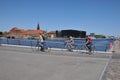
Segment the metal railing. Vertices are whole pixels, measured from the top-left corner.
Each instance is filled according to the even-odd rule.
[[[17,45],[30,46],[35,46],[36,42],[37,42],[37,40],[33,40],[23,39],[0,39],[0,44],[6,44]],[[46,42],[51,48],[55,48],[64,49],[65,48],[64,45],[64,41],[58,41],[50,40],[46,40]],[[97,43],[93,43],[95,47],[95,50],[98,51],[105,51],[105,52],[109,50],[110,48],[109,43],[99,44],[96,42]],[[83,41],[78,43],[79,42],[76,43],[75,41],[75,45],[79,46],[84,45],[84,42]]]

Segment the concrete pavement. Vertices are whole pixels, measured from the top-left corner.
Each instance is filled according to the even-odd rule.
[[[0,46],[0,80],[99,80],[103,73],[107,63],[108,63],[110,54],[109,53],[105,54],[95,54],[91,55],[78,53],[73,52],[61,51],[52,51],[49,53],[37,51],[33,51],[32,49],[28,48],[18,47],[14,47]]]
[[[120,80],[120,40],[116,40],[113,47],[113,53],[114,51],[112,58],[112,60],[110,62],[109,68],[106,75],[106,79],[104,80]]]

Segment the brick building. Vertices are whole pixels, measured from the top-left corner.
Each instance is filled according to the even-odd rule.
[[[43,33],[43,31],[41,30],[28,30],[20,29],[17,27],[12,28],[8,33],[7,36],[9,37],[22,38],[26,38],[30,36],[31,35],[37,35],[41,33]]]

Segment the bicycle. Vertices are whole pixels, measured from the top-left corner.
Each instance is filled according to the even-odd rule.
[[[80,50],[81,53],[92,54],[95,52],[95,45],[93,44],[91,44],[91,52],[85,44],[82,45],[77,45],[77,51],[79,52]],[[89,44],[89,46],[90,46],[90,45]]]
[[[67,51],[73,52],[73,50],[75,47],[75,45],[68,42],[65,42],[64,44],[64,48],[67,48],[69,50]]]
[[[32,50],[35,51],[48,52],[52,51],[51,50],[51,48],[49,46],[46,42],[41,42],[37,41],[37,44],[36,42],[35,46],[32,47]]]

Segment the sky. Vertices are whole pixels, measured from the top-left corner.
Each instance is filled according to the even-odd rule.
[[[61,30],[70,29],[76,30],[85,31],[89,34],[91,33],[100,34],[114,36],[120,36],[120,0],[0,0],[0,31],[9,31],[11,28],[16,27],[27,30],[30,29],[36,29],[38,24],[40,25],[40,29],[50,32],[49,31]]]

